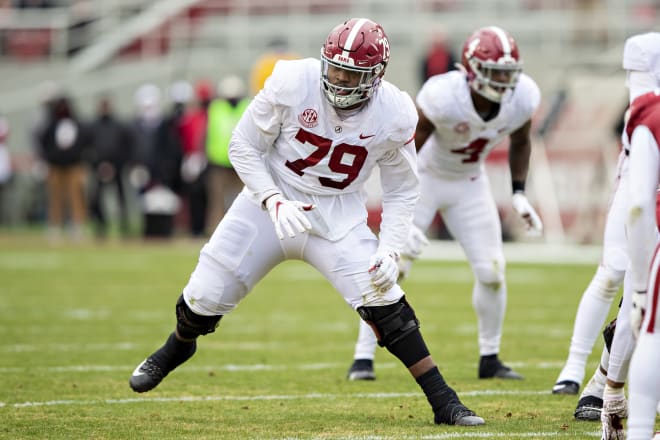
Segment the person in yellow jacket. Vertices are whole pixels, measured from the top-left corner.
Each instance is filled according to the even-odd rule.
[[[268,51],[258,58],[254,64],[250,73],[250,91],[253,97],[263,88],[266,80],[271,74],[277,61],[284,59],[297,59],[301,57],[288,49],[288,43],[284,40],[280,38],[274,38],[268,45]]]
[[[207,185],[208,203],[206,224],[212,228],[217,225],[234,199],[242,189],[243,184],[234,170],[229,158],[228,147],[233,130],[251,100],[246,95],[246,89],[244,81],[236,75],[228,75],[218,83],[217,92],[217,98],[212,101],[209,107],[208,114],[206,143],[207,167]],[[213,230],[209,230],[208,235],[212,234]]]

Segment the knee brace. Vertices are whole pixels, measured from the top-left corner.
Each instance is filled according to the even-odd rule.
[[[375,331],[380,346],[389,347],[419,329],[419,322],[416,317],[414,311],[407,302],[403,296],[398,302],[390,305],[373,307],[359,307],[357,310],[361,318],[369,324]]]
[[[176,304],[177,331],[180,336],[187,339],[193,339],[199,336],[214,332],[218,325],[222,315],[210,316],[204,316],[196,314],[188,307],[182,295],[181,294]]]

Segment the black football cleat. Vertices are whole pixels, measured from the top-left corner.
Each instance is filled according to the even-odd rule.
[[[524,377],[509,367],[503,364],[496,355],[490,355],[488,356],[481,356],[479,367],[479,378],[481,379],[498,378],[503,379],[522,380]]]
[[[599,397],[591,395],[587,395],[580,398],[574,412],[574,419],[581,421],[600,421],[603,404],[603,399]]]
[[[552,394],[576,395],[577,395],[580,387],[579,383],[569,380],[566,380],[555,383],[552,389]]]
[[[129,385],[134,391],[139,393],[146,392],[154,388],[173,370],[192,356],[196,350],[196,341],[188,342],[178,341],[173,332],[165,344],[136,367],[129,380]]]
[[[443,408],[435,412],[434,419],[435,424],[443,424],[461,426],[476,426],[485,424],[484,419],[478,416],[472,411],[459,402],[453,402],[448,404]]]
[[[374,371],[373,364],[373,360],[369,359],[356,359],[351,366],[347,374],[347,379],[351,381],[362,380],[375,380],[376,378]]]

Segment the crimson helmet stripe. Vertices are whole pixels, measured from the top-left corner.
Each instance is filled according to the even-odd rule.
[[[361,29],[369,20],[365,18],[359,18],[351,30],[348,36],[344,45],[342,56],[349,58],[349,52],[352,48],[354,42]]]
[[[512,51],[512,47],[511,47],[509,39],[504,31],[500,28],[496,26],[492,26],[487,28],[494,32],[497,36],[501,43],[503,52],[504,52],[505,56],[510,56]]]

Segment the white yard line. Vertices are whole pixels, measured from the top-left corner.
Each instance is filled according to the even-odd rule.
[[[303,371],[318,370],[326,370],[346,367],[347,363],[313,363],[309,364],[288,365],[256,364],[231,364],[196,366],[184,366],[179,368],[178,371],[198,372],[203,371],[216,370],[230,372],[257,371],[279,371],[295,369]],[[68,365],[66,366],[60,366],[0,367],[0,374],[22,373],[29,371],[34,371],[54,373],[87,372],[101,372],[132,371],[135,366],[107,365]],[[565,362],[558,360],[553,362],[541,362],[537,363],[521,362],[508,362],[507,364],[513,367],[521,369],[560,369]],[[399,368],[400,364],[392,362],[382,362],[377,364],[379,369],[386,369]],[[470,367],[466,363],[465,368]]]

